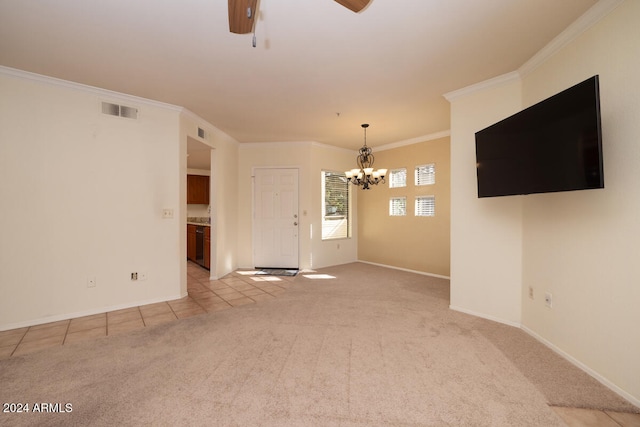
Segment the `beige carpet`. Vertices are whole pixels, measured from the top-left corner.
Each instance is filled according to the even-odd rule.
[[[0,361],[0,402],[47,402],[73,405],[70,413],[0,414],[0,425],[80,425],[85,426],[130,425],[303,426],[560,426],[564,424],[547,404],[631,411],[638,410],[519,330],[449,310],[448,281],[357,263],[320,270],[336,279],[310,279],[299,275],[290,289],[278,299],[207,314],[122,335],[69,345]]]

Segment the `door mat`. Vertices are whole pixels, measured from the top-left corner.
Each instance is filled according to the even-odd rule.
[[[268,268],[264,268],[259,270],[256,274],[256,275],[260,275],[283,276],[296,276],[298,272],[298,269],[284,269]]]

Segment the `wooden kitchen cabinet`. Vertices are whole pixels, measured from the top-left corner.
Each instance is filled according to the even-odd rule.
[[[193,175],[187,175],[187,204],[209,204],[209,182],[210,178],[209,176]]]
[[[210,269],[210,227],[205,227],[204,234],[204,267],[208,269]]]
[[[196,225],[187,224],[187,258],[192,261],[196,262],[196,254],[197,250],[196,239],[197,239],[196,234]]]

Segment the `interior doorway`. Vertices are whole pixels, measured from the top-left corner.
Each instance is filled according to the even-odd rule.
[[[213,148],[196,139],[191,137],[187,137],[187,175],[196,175],[200,177],[207,177],[207,196],[206,201],[200,200],[190,203],[189,198],[189,191],[192,189],[187,188],[187,237],[186,235],[188,252],[189,254],[189,225],[197,225],[199,231],[202,231],[203,248],[201,256],[207,258],[202,265],[209,269],[211,275],[215,275],[216,267],[216,258],[215,254],[216,240],[217,235],[215,223],[214,208],[216,204],[214,186],[212,179],[213,174],[212,167]],[[189,178],[187,181],[189,188]]]

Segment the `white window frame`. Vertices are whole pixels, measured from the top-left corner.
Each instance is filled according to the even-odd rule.
[[[406,168],[398,168],[396,169],[391,169],[388,174],[389,184],[389,188],[402,188],[407,186],[407,172]],[[401,176],[404,175],[404,177]]]
[[[414,168],[414,182],[416,186],[432,185],[436,183],[436,166],[434,162],[430,164],[419,165]]]
[[[405,195],[400,197],[391,197],[389,200],[389,216],[407,216],[406,207],[406,199]],[[398,206],[398,202],[399,204],[401,206]]]
[[[322,218],[321,235],[322,240],[345,239],[352,237],[352,228],[351,219],[352,205],[351,201],[352,195],[352,185],[349,185],[344,172],[340,172],[324,170],[321,173],[321,181],[322,189],[321,194]],[[344,189],[346,193],[346,206],[338,193],[335,200],[327,200],[327,180],[328,174],[339,177],[344,183]]]
[[[416,196],[415,199],[414,213],[416,217],[435,217],[435,196],[431,195],[426,196]],[[422,206],[422,201],[427,201],[427,206]]]

